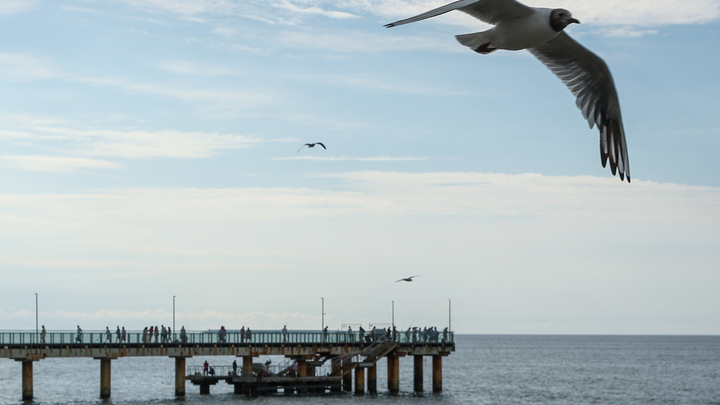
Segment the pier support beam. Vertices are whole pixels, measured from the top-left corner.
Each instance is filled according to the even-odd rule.
[[[442,356],[435,355],[432,360],[433,370],[433,392],[437,393],[442,391]]]
[[[111,394],[111,358],[100,358],[100,398],[102,399],[106,399],[110,398]]]
[[[365,368],[355,367],[355,395],[364,395],[365,391]]]
[[[388,391],[392,394],[397,394],[399,391],[399,357],[394,355],[387,355],[387,363],[388,371],[387,369],[388,387]]]
[[[175,357],[175,396],[180,397],[184,397],[186,384],[185,380],[186,366],[186,361],[185,357]]]
[[[414,392],[423,392],[423,355],[414,355]]]
[[[22,400],[29,401],[33,399],[33,360],[22,360]]]
[[[367,378],[368,382],[367,383],[368,387],[367,388],[369,393],[374,394],[378,393],[377,392],[377,364],[375,363],[371,366],[373,367],[368,368]]]

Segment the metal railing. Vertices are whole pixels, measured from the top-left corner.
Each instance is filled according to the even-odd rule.
[[[116,346],[128,345],[132,346],[175,345],[203,345],[207,344],[230,345],[295,344],[370,344],[380,338],[390,338],[400,344],[415,344],[420,345],[454,343],[454,332],[446,331],[434,331],[426,333],[409,331],[399,331],[388,334],[386,330],[376,331],[373,339],[373,333],[356,331],[349,333],[345,331],[289,331],[285,333],[274,330],[263,330],[242,334],[238,331],[227,330],[224,334],[216,331],[197,331],[182,333],[172,333],[164,338],[160,335],[145,333],[141,331],[129,331],[118,337],[114,330],[109,334],[105,331],[85,331],[81,333],[70,331],[49,331],[44,334],[40,334],[33,331],[0,331],[0,346],[66,345],[89,346],[107,345]]]

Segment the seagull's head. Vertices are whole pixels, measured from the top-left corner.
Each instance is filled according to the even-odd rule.
[[[579,24],[580,23],[577,19],[573,18],[571,13],[565,9],[553,9],[551,13],[550,20],[550,24],[553,29],[558,32],[562,31],[566,27],[570,24],[573,23]]]

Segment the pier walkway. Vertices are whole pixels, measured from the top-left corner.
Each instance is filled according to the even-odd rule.
[[[279,393],[281,389],[284,394],[353,391],[353,373],[355,394],[366,393],[366,369],[367,373],[367,392],[377,393],[376,366],[380,359],[387,358],[387,386],[391,394],[399,392],[399,358],[412,355],[414,359],[414,391],[423,391],[423,356],[432,356],[433,392],[442,391],[442,358],[455,351],[454,334],[448,330],[425,334],[406,331],[391,333],[385,330],[377,332],[373,337],[369,332],[321,331],[287,331],[265,330],[240,332],[230,329],[222,334],[216,331],[197,331],[171,334],[165,338],[137,331],[127,331],[124,338],[113,331],[108,335],[105,331],[74,332],[68,331],[49,331],[43,334],[32,331],[12,331],[0,332],[0,357],[22,362],[22,399],[33,399],[33,362],[52,358],[91,357],[100,361],[100,398],[109,398],[111,391],[111,361],[123,357],[163,356],[175,358],[175,395],[184,397],[186,381],[200,387],[201,394],[209,394],[210,386],[222,381],[234,385],[235,394]],[[216,368],[214,376],[186,370],[185,359],[196,356],[234,356],[243,359],[237,371]],[[276,367],[265,369],[263,364],[253,362],[253,357],[262,356],[283,356],[287,359],[281,370]]]

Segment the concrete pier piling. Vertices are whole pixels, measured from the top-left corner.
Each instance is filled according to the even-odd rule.
[[[413,356],[414,362],[414,371],[413,375],[414,379],[414,392],[423,392],[423,362],[424,356],[418,355]]]
[[[23,360],[22,363],[22,399],[25,401],[29,401],[33,399],[33,360]]]
[[[387,385],[388,387],[388,391],[392,394],[397,394],[399,391],[399,357],[394,355],[387,355],[387,375],[388,381]]]
[[[367,377],[367,389],[370,394],[377,394],[377,364],[375,363],[370,367],[368,368]]]
[[[185,385],[186,387],[185,379],[186,357],[175,357],[175,396],[180,397],[185,397]]]
[[[111,394],[111,358],[100,358],[100,399],[106,399],[110,398]]]
[[[352,390],[352,376],[351,372],[346,373],[348,374],[343,375],[342,386],[343,391],[347,392],[351,392]]]
[[[433,356],[432,359],[433,371],[432,376],[433,374],[433,392],[437,393],[442,391],[442,356]]]
[[[365,369],[358,367],[354,369],[355,373],[355,395],[364,395],[365,391]]]

